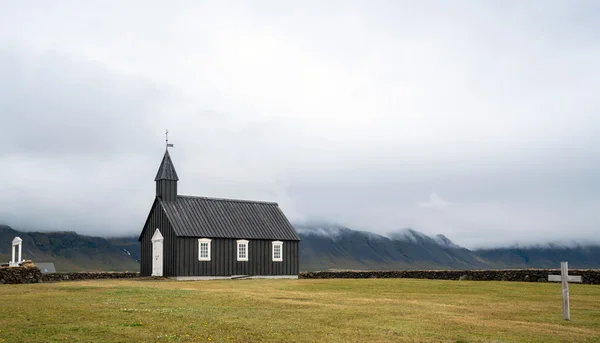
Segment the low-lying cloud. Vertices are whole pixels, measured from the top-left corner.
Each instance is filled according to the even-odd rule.
[[[562,2],[442,3],[304,3],[298,6],[268,1],[244,5],[196,3],[172,5],[144,1],[110,6],[57,1],[32,13],[25,2],[13,3],[0,13],[0,170],[0,221],[25,230],[70,230],[101,236],[139,233],[154,195],[153,179],[164,150],[164,129],[171,131],[172,156],[180,178],[180,193],[277,201],[293,222],[321,220],[379,233],[410,227],[428,234],[443,233],[459,245],[470,247],[571,239],[597,241],[600,195],[600,143],[597,93],[600,88],[600,45],[592,33],[599,31],[595,2],[580,2],[575,5]]]

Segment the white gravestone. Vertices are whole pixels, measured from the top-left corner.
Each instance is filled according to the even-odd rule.
[[[10,263],[9,262],[9,266],[14,267],[19,266],[19,265],[22,261],[22,239],[19,237],[15,237],[12,242],[12,259]],[[18,260],[15,258],[17,249],[18,249]]]

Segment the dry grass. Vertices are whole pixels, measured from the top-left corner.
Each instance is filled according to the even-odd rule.
[[[112,280],[69,282],[46,284],[0,286],[0,342],[198,342],[258,342],[492,342],[573,342],[600,341],[600,286],[571,285],[571,322],[562,321],[560,284],[541,283],[485,282],[388,279],[338,280],[242,280],[184,282],[178,281]]]

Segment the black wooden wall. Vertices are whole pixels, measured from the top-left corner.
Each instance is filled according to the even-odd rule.
[[[298,241],[283,241],[283,262],[272,262],[272,240],[249,240],[248,247],[248,261],[237,261],[237,246],[236,239],[211,239],[211,261],[198,261],[198,248],[199,250],[198,238],[180,237],[177,240],[177,251],[176,270],[178,276],[220,276],[243,275],[298,275],[299,270],[298,249]]]
[[[141,276],[150,276],[152,273],[152,244],[151,239],[156,229],[159,229],[164,238],[163,245],[163,276],[176,276],[175,271],[176,236],[166,215],[159,202],[155,201],[153,205],[143,232],[141,238],[140,245],[141,254],[140,259],[140,272]]]
[[[175,201],[177,196],[177,181],[173,180],[160,180],[156,182],[156,196],[160,196],[163,201]]]

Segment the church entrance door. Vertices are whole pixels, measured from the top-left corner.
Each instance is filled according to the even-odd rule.
[[[152,276],[163,276],[163,245],[164,239],[159,230],[157,228],[152,238]]]

